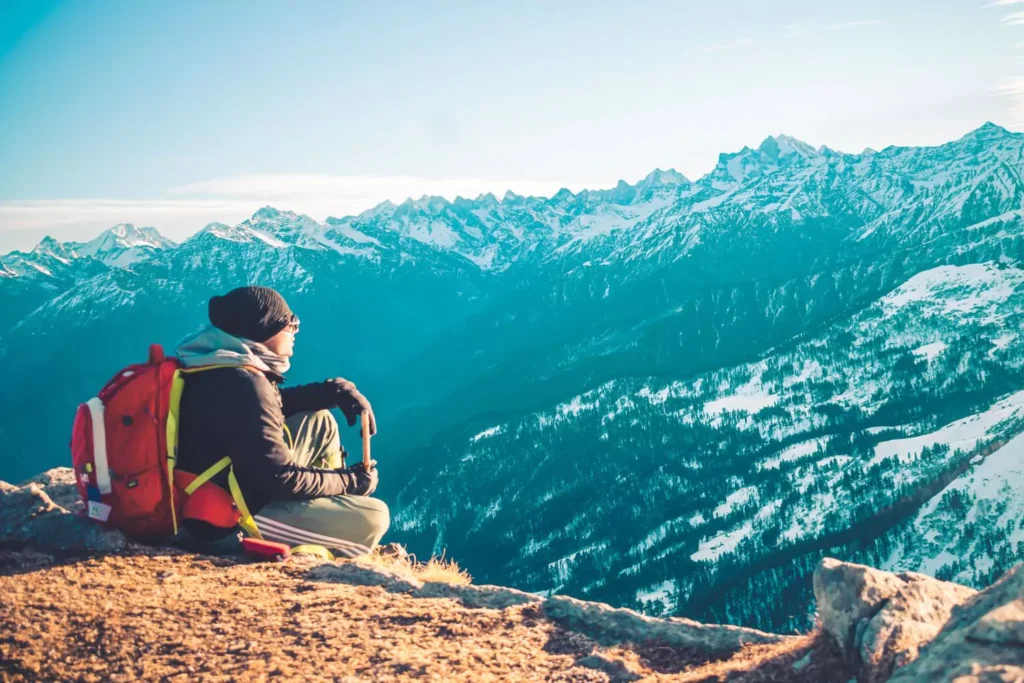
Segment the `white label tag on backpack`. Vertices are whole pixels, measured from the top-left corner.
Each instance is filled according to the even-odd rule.
[[[105,523],[108,519],[111,511],[111,506],[97,501],[89,501],[88,506],[88,517]]]

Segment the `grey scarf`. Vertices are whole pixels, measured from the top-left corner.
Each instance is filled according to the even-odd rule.
[[[261,343],[234,336],[211,325],[183,339],[178,344],[176,353],[185,367],[196,367],[212,365],[254,366],[264,372],[268,371],[282,377],[290,367],[289,359],[277,355]]]

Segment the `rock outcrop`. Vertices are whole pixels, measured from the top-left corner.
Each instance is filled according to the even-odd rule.
[[[944,626],[916,660],[896,672],[891,681],[903,683],[928,680],[947,680],[959,683],[985,683],[991,681],[1024,681],[1024,565],[1018,565],[993,585],[954,609],[952,617]]]
[[[30,545],[38,550],[68,552],[113,552],[125,550],[130,544],[120,532],[106,529],[83,516],[83,506],[76,488],[73,469],[68,468],[56,468],[39,475],[19,487],[0,480],[0,543],[8,545]]]
[[[894,574],[863,566],[825,558],[814,573],[814,587],[821,627],[830,635],[860,675],[859,680],[871,683],[890,680],[899,681],[1024,681],[1024,598],[1024,572],[1020,566],[999,582],[982,592],[912,572]]]

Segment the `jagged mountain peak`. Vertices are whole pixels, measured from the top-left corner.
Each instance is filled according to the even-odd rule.
[[[307,215],[288,210],[282,210],[267,206],[257,211],[251,218],[244,221],[243,225],[274,234],[280,233],[289,234],[299,231],[309,231],[323,224]]]
[[[395,203],[389,200],[384,200],[375,206],[360,213],[354,217],[350,216],[337,217],[335,216],[328,216],[324,223],[333,224],[349,221],[354,218],[360,220],[370,220],[380,215],[393,213],[398,207]]]
[[[967,137],[983,135],[983,136],[998,135],[1015,135],[1011,131],[990,121],[987,121],[978,128],[967,134]]]
[[[60,242],[51,236],[47,235],[32,249],[33,253],[41,254],[66,251],[67,247],[64,243]]]
[[[435,212],[441,211],[450,206],[452,204],[447,199],[441,196],[424,194],[417,200],[411,200],[411,205],[422,210],[427,210]]]
[[[691,184],[689,180],[686,176],[672,168],[665,170],[656,167],[652,172],[647,175],[638,185],[659,186],[665,187]]]
[[[320,224],[320,222],[307,215],[288,210],[282,210],[269,206],[265,206],[253,214],[253,216],[243,223],[250,225],[259,225],[265,228],[270,228],[275,226],[282,227],[294,226],[296,224]]]
[[[108,233],[121,237],[128,237],[137,234],[142,234],[140,230],[132,223],[119,223],[107,230]]]
[[[810,145],[794,137],[783,134],[772,136],[768,136],[761,144],[757,150],[761,153],[775,159],[794,154],[804,158],[812,158],[819,155],[817,151]]]
[[[1002,143],[1011,143],[1024,137],[1023,133],[1015,133],[991,122],[987,122],[978,128],[968,133],[952,144],[957,145],[984,146],[998,146]]]
[[[245,243],[252,242],[255,238],[254,231],[243,223],[237,226],[233,226],[220,222],[211,222],[187,241],[189,243],[205,240],[210,237],[235,242]]]
[[[68,243],[79,255],[92,257],[111,265],[126,265],[154,252],[175,246],[174,242],[166,238],[154,227],[138,227],[131,223],[120,223],[104,231],[93,240],[83,243]]]
[[[109,243],[116,240],[127,246],[133,246],[144,243],[156,246],[174,244],[164,236],[154,227],[148,226],[139,227],[131,223],[119,223],[104,231],[97,238],[85,244],[91,244],[99,240],[103,240]]]
[[[739,151],[730,153],[724,152],[720,154],[716,166],[710,173],[699,180],[697,184],[724,190],[787,167],[819,164],[825,162],[827,158],[844,155],[825,146],[817,148],[795,137],[784,134],[768,135],[755,149],[745,145]]]
[[[49,235],[43,238],[26,256],[30,259],[34,259],[40,262],[45,262],[51,259],[55,259],[65,264],[67,264],[80,257],[75,249],[76,245],[73,243],[67,243],[61,242]]]

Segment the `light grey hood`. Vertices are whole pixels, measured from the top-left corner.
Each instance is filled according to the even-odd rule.
[[[196,333],[181,340],[178,345],[175,353],[185,367],[196,367],[216,365],[251,366],[265,372],[272,372],[283,376],[290,366],[289,360],[276,355],[262,344],[232,335],[210,324]]]

